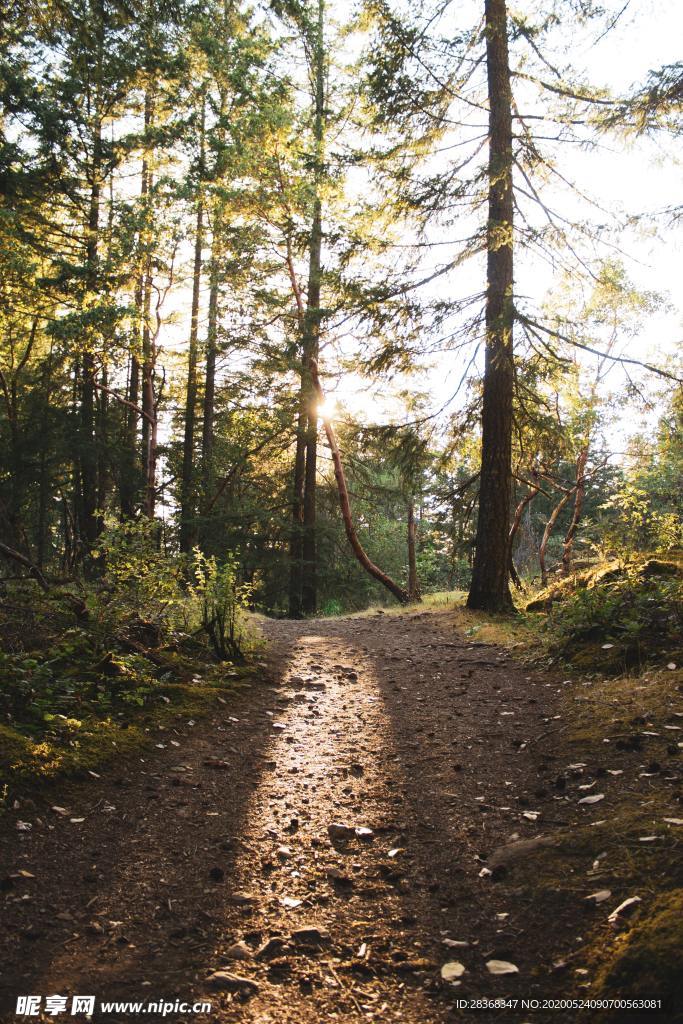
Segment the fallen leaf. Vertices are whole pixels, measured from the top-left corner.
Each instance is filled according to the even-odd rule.
[[[487,971],[494,975],[503,975],[519,973],[519,968],[511,962],[493,959],[486,962]]]
[[[640,897],[634,896],[623,901],[608,917],[608,921],[612,923],[616,922],[618,918],[626,913],[630,913],[635,907],[638,904],[642,901]]]
[[[461,963],[456,961],[452,961],[445,964],[441,967],[441,977],[444,981],[449,982],[453,981],[461,977],[466,971],[466,967]]]
[[[667,817],[663,819],[667,823],[678,826],[683,826],[683,819],[677,818],[671,818]]]
[[[582,798],[577,802],[580,804],[594,804],[604,799],[604,793],[590,795]]]
[[[601,903],[610,898],[612,894],[610,890],[605,889],[595,892],[585,897],[583,899],[592,901],[596,904]]]
[[[280,899],[280,904],[287,909],[294,909],[298,907],[302,904],[302,900],[291,897],[286,896]]]
[[[57,805],[51,807],[52,811],[61,816],[69,816],[71,812],[65,808]]]

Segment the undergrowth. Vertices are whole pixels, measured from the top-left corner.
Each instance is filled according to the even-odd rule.
[[[161,557],[149,524],[109,524],[98,545],[98,577],[89,583],[44,593],[33,580],[6,580],[0,598],[0,790],[8,800],[13,793],[61,776],[90,772],[113,757],[146,745],[151,726],[179,715],[199,715],[211,707],[220,691],[232,688],[249,674],[248,664],[259,645],[245,609],[249,591],[238,582],[232,561],[221,564],[197,555],[188,565]]]

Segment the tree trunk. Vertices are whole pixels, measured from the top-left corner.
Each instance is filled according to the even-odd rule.
[[[98,463],[95,424],[95,369],[94,338],[92,329],[87,332],[86,342],[81,362],[80,417],[80,500],[79,515],[81,536],[89,546],[96,540],[99,530],[97,515],[98,498],[97,491],[97,473]],[[86,299],[97,294],[99,223],[101,184],[102,146],[102,125],[98,115],[94,130],[93,152],[90,170],[91,174],[89,206],[86,241]]]
[[[534,485],[521,500],[516,507],[509,533],[509,565],[511,578],[515,586],[518,590],[522,590],[522,583],[514,563],[513,554],[513,547],[514,539],[519,528],[524,511],[534,499],[540,491],[540,486]]]
[[[322,208],[320,194],[323,172],[325,121],[325,77],[326,67],[324,35],[325,0],[318,0],[318,13],[315,39],[313,48],[315,91],[315,113],[314,130],[315,162],[314,173],[315,195],[310,237],[308,287],[303,344],[303,376],[307,398],[306,417],[307,421],[303,508],[302,569],[302,614],[313,614],[317,607],[317,553],[316,520],[317,456],[318,422],[317,399],[309,371],[310,362],[319,358],[322,236]]]
[[[541,573],[541,582],[543,587],[547,586],[548,580],[548,576],[545,557],[549,540],[560,514],[568,502],[575,488],[567,490],[553,511],[546,525],[539,550],[539,562]]]
[[[513,291],[512,108],[505,0],[485,0],[486,44],[489,109],[489,213],[487,231],[486,343],[483,391],[481,474],[475,557],[467,604],[469,608],[497,612],[514,610],[509,584],[509,522],[511,491],[511,450],[514,373],[513,360],[513,332],[514,314]]]
[[[586,485],[585,468],[589,452],[587,444],[579,453],[577,457],[574,507],[572,519],[564,541],[562,563],[562,570],[564,576],[570,573],[574,539],[581,519],[585,497]]]
[[[411,602],[421,602],[421,590],[417,574],[416,553],[417,523],[415,519],[413,499],[408,502],[407,517],[408,574],[408,595]]]
[[[144,226],[142,236],[141,338],[142,344],[142,384],[141,405],[143,412],[142,435],[144,489],[144,512],[150,518],[154,518],[156,495],[156,475],[157,441],[156,409],[154,387],[154,372],[156,357],[151,331],[152,258],[151,249],[151,212],[149,208],[153,179],[153,173],[150,166],[148,142],[150,130],[153,126],[155,103],[152,87],[148,87],[145,94],[145,147],[142,166],[142,190]]]
[[[138,488],[138,453],[137,448],[138,414],[135,410],[139,403],[140,366],[137,354],[134,350],[130,356],[128,377],[127,400],[131,405],[124,408],[124,425],[119,487],[122,518],[133,518]],[[141,293],[136,288],[136,307],[139,317],[141,313]]]
[[[398,585],[369,559],[358,538],[353,523],[347,486],[340,454],[333,426],[327,417],[323,417],[323,422],[332,457],[342,516],[347,538],[358,561],[369,574],[383,585],[402,604],[410,603],[409,593]],[[312,384],[320,406],[324,401],[324,396],[318,376],[316,362],[312,360],[310,365]]]
[[[299,409],[297,421],[295,461],[293,469],[291,526],[290,545],[289,608],[288,613],[291,618],[300,618],[302,614],[302,578],[304,485],[306,457],[306,399],[305,382],[302,374],[299,399]]]
[[[304,479],[302,557],[302,613],[313,614],[317,606],[317,565],[316,510],[318,422],[317,399],[309,372],[304,370],[304,391],[306,398],[305,470]],[[306,314],[306,333],[304,339],[304,359],[306,367],[311,359],[317,360],[319,353],[320,315],[320,283],[322,236],[320,200],[316,199],[311,235],[308,298]]]
[[[196,541],[196,531],[195,454],[194,450],[197,392],[198,329],[204,234],[204,215],[203,184],[205,157],[205,98],[203,96],[200,127],[200,154],[196,220],[190,331],[188,353],[181,487],[180,516],[180,551],[189,552]]]
[[[99,533],[102,527],[102,515],[106,507],[109,483],[109,445],[108,436],[109,414],[109,397],[106,390],[98,390],[97,439],[97,507],[99,511]],[[107,389],[108,383],[108,369],[106,361],[103,361],[101,376],[103,387]]]
[[[213,461],[213,444],[215,409],[215,382],[217,350],[219,280],[218,271],[218,228],[214,220],[214,233],[212,241],[208,319],[202,417],[202,512],[207,515],[215,477],[215,471]]]

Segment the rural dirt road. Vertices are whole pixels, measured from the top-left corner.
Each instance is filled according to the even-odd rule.
[[[135,760],[70,790],[67,816],[29,807],[6,814],[0,876],[15,876],[1,896],[0,953],[4,1020],[16,1020],[13,1011],[19,993],[95,994],[99,1000],[211,1000],[211,1014],[170,1013],[170,1020],[283,1024],[357,1020],[428,1024],[451,1020],[508,1021],[576,1019],[576,1014],[528,1015],[507,1010],[457,1010],[457,1000],[557,994],[567,987],[581,922],[576,906],[546,893],[541,904],[513,872],[490,875],[486,859],[498,848],[569,824],[575,801],[553,787],[564,755],[553,750],[553,714],[559,684],[514,662],[509,652],[457,636],[447,613],[406,613],[325,620],[264,623],[268,646],[264,679],[219,708],[212,718],[160,732],[155,755]],[[458,984],[443,982],[440,969],[451,960],[465,966]],[[151,1015],[97,1010],[94,1020],[150,1019]],[[514,963],[519,973],[493,976],[485,964],[492,959]],[[28,833],[14,830],[14,817],[34,821]]]

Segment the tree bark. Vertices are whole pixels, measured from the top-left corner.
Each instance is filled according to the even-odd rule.
[[[512,99],[508,50],[506,1],[502,0],[485,0],[486,46],[489,110],[489,212],[487,230],[486,348],[483,390],[481,475],[475,557],[467,604],[469,608],[497,612],[514,610],[509,584],[509,521],[511,494],[511,447],[514,374],[513,357],[513,200],[512,177]]]
[[[218,310],[218,292],[219,288],[218,267],[218,253],[217,228],[214,222],[214,235],[212,239],[212,247],[210,277],[210,286],[204,383],[202,418],[202,512],[207,513],[213,489],[215,470],[213,462],[213,442],[215,411],[215,379],[217,354]]]
[[[548,575],[546,565],[546,553],[549,540],[560,514],[570,499],[574,491],[574,488],[566,490],[561,500],[553,510],[549,519],[546,525],[539,550],[539,562],[541,573],[541,580],[542,586],[546,586],[548,582]]]
[[[421,590],[417,573],[416,550],[417,526],[414,511],[414,503],[412,499],[408,502],[407,515],[407,535],[408,557],[408,595],[411,602],[421,602]]]
[[[81,536],[89,546],[96,540],[99,530],[97,514],[98,499],[97,490],[97,450],[95,424],[95,359],[93,330],[89,329],[87,334],[81,362],[80,419],[79,459],[80,465],[80,495],[79,512]],[[94,130],[88,218],[86,232],[86,298],[97,294],[99,225],[102,161],[102,125],[98,109]],[[95,103],[99,102],[99,87]]]
[[[142,238],[141,338],[142,344],[142,392],[141,396],[143,413],[142,428],[143,469],[144,481],[144,509],[146,516],[153,519],[155,511],[156,489],[157,432],[154,384],[154,373],[156,357],[151,331],[152,258],[151,249],[151,212],[149,208],[153,179],[153,172],[150,166],[148,138],[154,122],[155,101],[153,88],[149,86],[145,94],[145,147],[142,167],[144,228]]]
[[[289,597],[289,616],[296,619],[302,616],[303,528],[304,487],[306,458],[306,396],[304,380],[302,375],[299,398],[299,409],[297,418],[296,447],[293,471],[291,529],[289,552],[290,558]]]
[[[314,181],[315,195],[310,237],[308,288],[303,344],[303,378],[307,400],[306,416],[307,420],[303,507],[302,566],[302,614],[313,614],[317,607],[317,557],[316,512],[318,416],[316,394],[309,373],[310,362],[319,358],[322,237],[322,208],[320,193],[323,171],[325,120],[325,73],[326,69],[324,31],[325,0],[318,0],[318,13],[314,46],[315,106],[314,134],[315,156]]]
[[[577,459],[576,472],[574,508],[571,522],[563,543],[562,570],[564,576],[570,573],[574,540],[581,518],[585,499],[586,485],[585,469],[589,452],[587,444],[580,452]]]
[[[323,422],[332,457],[342,516],[347,538],[358,561],[368,573],[385,587],[402,605],[410,602],[409,594],[373,563],[364,550],[354,528],[346,480],[334,429],[328,417],[323,417]],[[314,390],[320,406],[324,403],[324,396],[318,376],[316,363],[313,359],[309,365]]]
[[[204,220],[203,179],[205,171],[205,97],[203,97],[201,110],[199,175],[196,220],[190,331],[188,353],[181,487],[180,516],[180,551],[188,552],[196,541],[196,490],[195,485],[194,452],[197,394],[198,330],[204,235]]]

